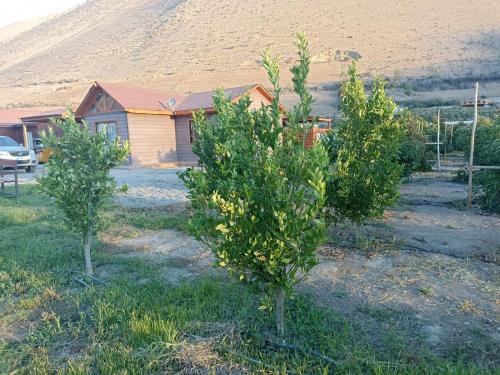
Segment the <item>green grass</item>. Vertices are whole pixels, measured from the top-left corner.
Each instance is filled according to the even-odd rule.
[[[20,200],[0,198],[0,373],[33,374],[63,373],[68,374],[144,374],[189,372],[218,373],[236,373],[246,369],[251,373],[342,374],[424,374],[428,373],[455,374],[494,373],[458,359],[440,359],[426,351],[414,353],[401,336],[387,329],[381,346],[372,346],[366,335],[356,323],[345,320],[329,309],[318,307],[312,298],[302,295],[287,301],[286,319],[287,341],[304,348],[306,352],[276,348],[265,341],[275,329],[270,312],[258,310],[261,295],[249,285],[236,283],[224,278],[202,278],[178,285],[167,284],[162,277],[160,266],[142,260],[119,257],[111,252],[99,251],[104,245],[97,242],[93,261],[97,270],[114,269],[115,273],[108,273],[109,285],[84,288],[73,280],[71,271],[84,267],[78,237],[65,231],[61,215],[51,204],[50,200],[34,191],[32,187],[23,186]],[[173,229],[186,230],[186,216],[160,211],[138,211],[109,206],[106,215],[110,223],[109,231],[124,226],[139,231],[145,229]],[[383,322],[391,322],[399,316],[383,310],[373,310],[373,316]],[[336,361],[335,366],[311,354],[309,350],[320,352]]]
[[[424,286],[419,288],[419,292],[422,296],[429,297],[427,296],[432,296],[434,292],[433,293],[433,288],[429,286]]]

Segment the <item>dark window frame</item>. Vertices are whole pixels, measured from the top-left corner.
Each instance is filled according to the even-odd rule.
[[[192,144],[196,142],[196,135],[195,131],[193,127],[195,123],[195,121],[191,119],[191,120],[188,121],[189,133],[189,138],[190,144]]]

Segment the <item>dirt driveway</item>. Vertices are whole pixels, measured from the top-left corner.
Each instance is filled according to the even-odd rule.
[[[332,228],[329,243],[318,251],[319,263],[298,290],[317,296],[318,302],[334,309],[354,325],[360,326],[375,348],[379,348],[382,353],[393,350],[408,356],[415,350],[431,350],[438,353],[474,359],[478,362],[499,363],[496,351],[500,344],[500,268],[499,263],[500,241],[500,217],[477,210],[467,211],[462,208],[466,193],[466,186],[451,182],[451,173],[423,173],[401,187],[401,200],[381,219],[370,222],[363,230],[359,238],[355,240],[349,227]],[[188,235],[173,230],[146,232],[135,238],[122,239],[117,245],[127,250],[123,256],[147,259],[161,267],[166,280],[173,282],[203,274],[217,272],[210,266],[212,259],[211,252]],[[118,181],[129,181],[133,197],[122,202],[149,205],[185,197],[185,191],[173,171],[138,174],[140,180],[133,182],[125,171],[116,174]]]

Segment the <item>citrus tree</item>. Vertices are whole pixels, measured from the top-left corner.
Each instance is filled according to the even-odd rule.
[[[392,99],[387,96],[384,88],[385,82],[377,77],[373,82],[371,95],[367,98],[363,82],[358,78],[356,65],[354,62],[349,69],[349,79],[342,85],[340,107],[342,116],[335,134],[335,156],[332,160],[333,170],[328,186],[328,202],[333,218],[338,221],[347,219],[354,223],[361,224],[365,218],[381,215],[385,207],[395,201],[399,195],[397,189],[401,176],[401,169],[397,161],[397,157],[402,134],[399,123],[394,117],[396,106]]]
[[[93,236],[100,228],[101,222],[99,212],[105,200],[113,195],[117,189],[116,183],[109,171],[123,162],[129,153],[129,143],[118,140],[110,143],[104,133],[93,134],[88,131],[88,127],[86,123],[81,124],[77,122],[73,113],[69,110],[66,117],[54,121],[53,125],[60,127],[63,132],[63,136],[57,137],[51,129],[46,133],[42,134],[42,142],[53,151],[47,165],[47,171],[46,175],[38,179],[38,189],[54,198],[56,205],[64,212],[68,228],[77,232],[81,235],[85,259],[86,272],[92,276],[91,248]]]
[[[284,335],[284,303],[286,294],[292,292],[292,288],[316,263],[315,250],[324,240],[325,228],[322,210],[325,203],[325,177],[328,167],[328,156],[323,146],[319,143],[308,149],[303,148],[303,136],[309,129],[307,122],[313,100],[305,84],[309,69],[310,57],[307,41],[303,34],[298,34],[299,61],[292,69],[294,88],[299,97],[299,102],[289,114],[289,123],[285,129],[282,124],[282,113],[279,103],[281,89],[279,85],[279,60],[266,52],[263,56],[263,62],[274,90],[274,98],[271,105],[263,105],[257,110],[250,110],[251,100],[246,95],[237,103],[233,103],[219,90],[214,98],[216,115],[209,120],[201,111],[195,115],[195,127],[198,137],[193,150],[199,158],[200,169],[192,168],[180,175],[189,190],[193,213],[191,223],[198,237],[210,247],[215,255],[217,265],[226,268],[240,279],[256,283],[275,301],[276,324],[278,335]]]

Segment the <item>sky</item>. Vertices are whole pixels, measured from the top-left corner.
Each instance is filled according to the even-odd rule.
[[[0,0],[0,27],[2,27],[16,22],[65,11],[83,2],[86,0]]]

